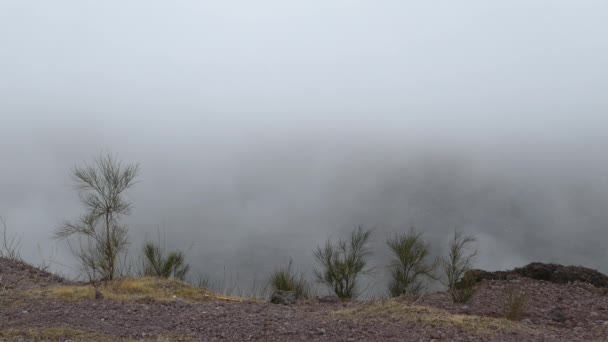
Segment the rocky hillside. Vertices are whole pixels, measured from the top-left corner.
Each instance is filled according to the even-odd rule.
[[[539,280],[523,276],[527,271],[512,271],[491,275],[480,272],[473,297],[465,304],[453,304],[449,293],[442,292],[427,294],[420,297],[373,301],[359,301],[349,302],[309,300],[289,305],[276,305],[269,302],[218,296],[204,289],[196,288],[182,282],[148,278],[129,279],[100,284],[94,288],[89,285],[71,283],[22,263],[0,259],[0,275],[2,279],[0,291],[0,340],[15,341],[41,340],[74,341],[106,340],[255,341],[608,341],[608,297],[600,282],[606,276],[600,274],[585,280],[565,283],[561,274],[566,269],[560,266],[532,264],[521,269],[541,268],[552,271],[550,276]],[[507,299],[514,294],[526,300],[521,315],[515,322],[504,318],[508,310]],[[586,271],[576,270],[573,274],[591,275]]]

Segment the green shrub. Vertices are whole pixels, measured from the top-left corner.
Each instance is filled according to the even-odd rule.
[[[272,291],[293,291],[298,299],[302,299],[309,298],[311,293],[311,287],[309,282],[304,277],[303,273],[297,274],[292,270],[293,261],[291,259],[286,267],[281,267],[271,273],[268,282]]]
[[[474,237],[470,236],[465,236],[461,231],[457,229],[454,234],[449,244],[449,252],[447,258],[443,258],[442,263],[443,280],[444,284],[450,292],[454,301],[460,303],[468,301],[474,293],[475,277],[469,272],[472,268],[472,265],[478,254],[477,250],[471,250],[469,246],[476,241]]]
[[[450,290],[450,294],[452,299],[455,303],[466,303],[474,295],[476,288],[475,289],[476,280],[472,273],[465,273],[461,280]]]
[[[365,230],[360,226],[351,233],[350,240],[340,239],[334,244],[328,239],[324,247],[319,246],[314,252],[314,255],[321,268],[315,270],[315,276],[318,282],[324,284],[328,287],[341,299],[351,299],[358,296],[357,281],[360,276],[372,270],[367,267],[368,261],[368,257],[372,254],[367,245],[371,234],[371,230]]]
[[[144,275],[166,278],[172,277],[176,279],[184,280],[191,266],[185,262],[185,254],[181,251],[170,252],[167,256],[164,250],[159,244],[149,242],[144,245],[143,253],[145,258],[144,261]]]
[[[415,228],[412,227],[409,232],[395,235],[394,237],[387,239],[387,244],[393,255],[393,259],[388,267],[391,273],[391,277],[388,287],[389,293],[393,298],[402,295],[417,295],[423,288],[422,277],[434,279],[433,272],[436,267],[437,263],[428,263],[427,260],[430,254],[430,245],[422,240],[422,234],[416,232]]]

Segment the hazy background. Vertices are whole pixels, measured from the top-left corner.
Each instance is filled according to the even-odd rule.
[[[117,154],[124,162],[139,162],[143,173],[130,195],[136,206],[130,222],[133,255],[139,253],[143,237],[164,229],[169,248],[188,248],[194,276],[204,272],[219,280],[225,269],[245,283],[260,277],[293,256],[299,269],[312,273],[312,249],[327,238],[338,238],[359,224],[377,229],[374,238],[376,281],[381,283],[386,252],[382,248],[386,235],[416,225],[440,254],[454,226],[479,237],[479,268],[503,269],[538,260],[583,265],[608,271],[608,164],[606,156],[608,117],[608,2],[604,1],[253,1],[0,1],[0,214],[23,241],[22,257],[32,262],[53,258],[55,270],[69,274],[74,263],[64,245],[50,239],[53,229],[65,219],[76,218],[82,211],[71,185],[70,168],[89,161],[103,151]]]

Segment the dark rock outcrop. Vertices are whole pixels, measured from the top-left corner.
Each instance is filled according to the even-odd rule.
[[[536,262],[514,270],[522,276],[540,280],[544,280],[556,283],[582,282],[591,284],[597,287],[608,287],[608,276],[605,275],[595,270],[580,266],[565,266],[557,264],[546,264]]]
[[[537,262],[533,262],[523,267],[514,269],[509,271],[502,271],[490,272],[476,269],[468,272],[473,276],[477,282],[484,280],[509,280],[518,276],[547,281],[562,284],[573,282],[579,282],[591,284],[596,287],[608,288],[608,277],[598,271],[588,268],[580,266],[567,266],[556,264],[548,264]]]

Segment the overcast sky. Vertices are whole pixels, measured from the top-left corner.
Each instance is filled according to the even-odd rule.
[[[73,265],[62,244],[49,240],[53,230],[65,219],[76,218],[82,212],[71,184],[70,168],[90,161],[102,151],[116,154],[125,162],[140,162],[142,173],[130,196],[136,207],[129,220],[134,254],[139,253],[143,236],[164,229],[169,247],[188,248],[194,271],[218,275],[225,268],[247,279],[268,271],[293,256],[301,270],[312,272],[312,249],[327,238],[337,238],[359,224],[375,228],[375,263],[382,267],[386,254],[382,246],[386,235],[414,225],[423,231],[437,253],[441,253],[451,230],[458,225],[479,238],[479,268],[502,269],[537,260],[586,265],[608,272],[608,164],[605,151],[608,141],[608,2],[604,1],[169,1],[48,1],[0,0],[0,213],[23,240],[23,256],[33,263],[50,256],[64,264]]]

